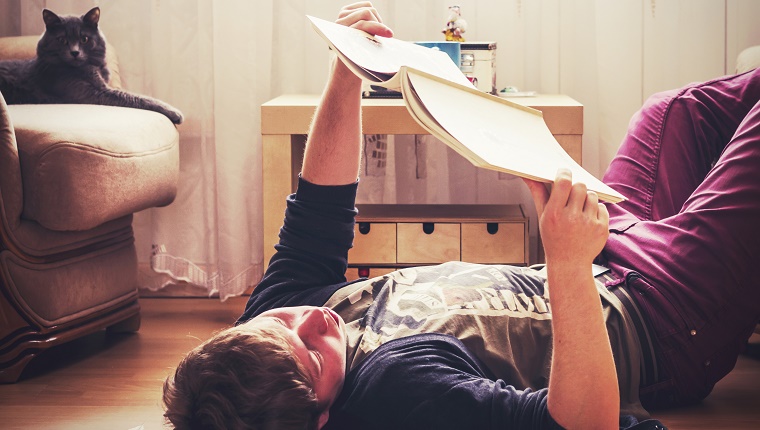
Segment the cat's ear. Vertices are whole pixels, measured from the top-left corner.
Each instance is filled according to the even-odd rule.
[[[100,11],[99,7],[94,7],[84,15],[82,17],[83,22],[86,24],[97,28],[99,20],[100,15]]]
[[[47,9],[43,9],[42,16],[43,14],[43,19],[46,26],[47,27],[49,27],[53,25],[61,24],[62,22],[61,18],[53,12]]]

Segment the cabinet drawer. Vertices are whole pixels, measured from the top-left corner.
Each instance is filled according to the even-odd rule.
[[[355,225],[353,248],[349,250],[348,261],[352,264],[383,264],[396,262],[396,223],[374,223],[357,222]]]
[[[441,263],[460,259],[460,224],[456,223],[397,223],[397,262],[405,264],[411,263],[415,264],[428,263]],[[431,232],[426,233],[425,225],[433,227]]]
[[[489,232],[489,223],[462,223],[461,228],[461,260],[476,263],[527,264],[528,260],[526,253],[526,223],[491,223],[491,232]],[[497,227],[494,232],[493,226]]]

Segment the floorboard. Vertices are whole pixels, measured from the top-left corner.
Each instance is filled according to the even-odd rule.
[[[162,382],[184,353],[220,329],[233,323],[243,309],[245,298],[235,298],[222,303],[215,299],[195,298],[142,298],[141,302],[143,321],[137,334],[115,334],[97,333],[53,349],[33,360],[16,384],[0,386],[0,428],[11,430],[18,429],[84,430],[89,429],[164,429],[160,402]],[[655,415],[673,430],[716,429],[760,429],[760,335],[755,334],[750,342],[750,354],[741,356],[734,371],[718,384],[713,392],[702,404],[693,407],[659,412]]]

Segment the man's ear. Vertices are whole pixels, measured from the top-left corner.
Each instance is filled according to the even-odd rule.
[[[329,418],[329,410],[324,410],[320,415],[318,419],[318,427],[316,428],[320,429],[324,427],[327,422]]]

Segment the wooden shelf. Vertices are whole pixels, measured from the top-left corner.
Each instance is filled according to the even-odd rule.
[[[290,94],[280,96],[261,105],[261,122],[263,150],[263,184],[264,190],[263,213],[264,229],[263,234],[264,260],[267,264],[273,254],[285,208],[285,197],[296,190],[297,175],[300,170],[305,141],[319,99],[319,95]],[[583,105],[565,95],[539,95],[535,97],[509,98],[513,102],[540,110],[549,129],[560,144],[577,163],[582,161]],[[410,115],[401,99],[362,99],[362,129],[364,134],[390,134],[394,135],[427,134]],[[468,223],[478,221],[486,223],[513,216],[520,217],[521,210],[510,214],[467,213],[463,211],[481,210],[470,205],[467,209],[452,206],[435,208],[442,218],[434,218],[431,212],[425,216],[432,222],[442,222],[446,220],[458,223]],[[360,208],[359,222],[378,222],[393,213],[399,222],[410,222],[416,219],[414,205],[393,205],[383,208],[374,208],[367,206]],[[527,253],[528,234],[526,230],[524,240]],[[387,263],[373,261],[374,265]]]

